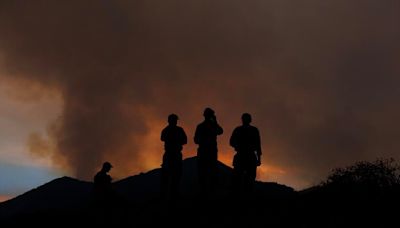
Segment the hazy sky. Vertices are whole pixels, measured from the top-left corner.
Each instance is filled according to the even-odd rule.
[[[103,161],[108,160],[114,164],[113,175],[120,178],[157,167],[161,163],[162,147],[158,137],[168,114],[176,112],[190,139],[196,126],[202,119],[202,110],[208,106],[213,108],[225,132],[219,140],[220,160],[230,165],[234,150],[228,146],[228,140],[233,128],[240,124],[240,116],[244,111],[253,114],[254,124],[260,129],[264,151],[263,165],[259,170],[258,179],[278,182],[299,188],[303,188],[320,182],[332,168],[349,164],[358,160],[370,160],[379,157],[400,158],[400,125],[397,119],[399,115],[400,77],[400,3],[396,0],[248,0],[177,0],[173,1],[153,0],[121,1],[4,1],[0,1],[0,125],[0,158],[3,164],[32,164],[83,179],[90,179]],[[191,139],[183,151],[185,157],[195,155],[196,146]]]

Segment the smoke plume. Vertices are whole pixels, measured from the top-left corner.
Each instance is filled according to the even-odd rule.
[[[40,84],[46,89],[58,91],[63,101],[63,112],[59,119],[49,125],[49,140],[55,141],[48,153],[54,153],[57,162],[62,160],[81,178],[90,178],[103,161],[110,160],[121,177],[159,164],[163,148],[158,135],[165,125],[167,114],[177,113],[189,137],[193,136],[194,127],[202,120],[202,112],[205,107],[212,107],[225,131],[219,142],[221,159],[229,163],[233,153],[227,142],[234,127],[240,124],[240,116],[244,111],[253,114],[254,124],[260,129],[264,151],[265,179],[277,179],[272,170],[279,169],[279,181],[303,186],[322,179],[330,169],[357,160],[389,156],[398,158],[400,127],[396,118],[400,115],[399,96],[400,22],[399,1],[313,0],[196,0],[80,1],[4,1],[0,2],[0,80],[27,81]],[[40,137],[34,134],[32,148],[48,148]],[[184,148],[186,156],[194,155],[196,147],[190,139],[190,144]]]

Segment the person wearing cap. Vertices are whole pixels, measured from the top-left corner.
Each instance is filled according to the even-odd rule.
[[[252,118],[250,114],[244,113],[241,118],[242,120],[242,125],[234,129],[234,130],[230,138],[230,145],[235,149],[236,153],[233,160],[234,172],[233,183],[234,191],[240,192],[245,191],[251,191],[255,181],[256,177],[256,172],[257,166],[261,166],[261,143],[259,131],[256,127],[250,125]]]
[[[198,125],[195,132],[194,141],[198,146],[197,152],[198,166],[198,174],[199,178],[200,190],[204,193],[210,193],[214,188],[216,183],[217,171],[218,152],[217,143],[217,136],[223,134],[223,129],[218,123],[215,114],[214,110],[210,108],[206,108],[203,113],[204,121]]]
[[[170,114],[168,117],[168,125],[162,130],[161,135],[161,139],[164,143],[164,149],[165,151],[163,157],[161,177],[161,193],[163,198],[168,199],[173,199],[177,197],[179,193],[179,185],[182,172],[182,153],[183,145],[187,144],[187,137],[185,132],[182,127],[177,126],[178,120],[178,116],[175,114]]]
[[[99,203],[105,204],[109,204],[112,196],[113,196],[113,191],[111,183],[112,183],[112,179],[110,175],[108,173],[111,169],[113,166],[108,162],[104,162],[102,167],[100,171],[94,176],[94,192],[95,200]]]

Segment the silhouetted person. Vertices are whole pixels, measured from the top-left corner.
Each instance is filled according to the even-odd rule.
[[[195,132],[194,141],[198,146],[197,154],[198,164],[198,172],[200,188],[203,193],[209,193],[214,187],[216,183],[217,171],[218,152],[217,143],[217,136],[223,134],[223,129],[217,122],[216,116],[214,111],[210,108],[206,108],[203,113],[204,121],[198,125]]]
[[[164,147],[165,151],[163,158],[161,180],[161,192],[163,197],[168,199],[177,197],[179,192],[179,186],[182,170],[182,153],[183,145],[187,144],[187,137],[183,129],[177,125],[178,120],[178,116],[174,114],[168,115],[168,126],[163,129],[161,133],[161,139],[164,143]]]
[[[112,166],[109,162],[104,162],[102,168],[94,177],[94,196],[97,204],[108,205],[110,204],[114,193],[112,187],[111,182],[112,184],[112,177],[107,173],[111,170]]]
[[[113,188],[112,183],[112,177],[107,173],[111,171],[112,165],[108,162],[104,162],[101,169],[94,177],[93,191],[94,197],[94,207],[92,211],[94,218],[94,226],[106,226],[115,225],[116,219],[121,212],[122,205],[123,199],[119,197]]]
[[[244,191],[251,191],[253,187],[256,177],[256,172],[257,166],[261,166],[261,153],[262,155],[259,130],[255,127],[250,124],[252,120],[251,115],[245,112],[242,116],[242,126],[235,128],[230,139],[230,145],[235,148],[236,153],[233,160],[234,171],[233,184],[234,190],[239,192]]]

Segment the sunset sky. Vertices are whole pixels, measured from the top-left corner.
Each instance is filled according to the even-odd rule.
[[[396,120],[400,115],[400,2],[396,0],[190,0],[145,0],[123,1],[98,0],[72,1],[34,1],[2,0],[0,4],[0,201],[17,195],[57,177],[66,175],[89,181],[104,161],[109,161],[115,166],[110,175],[118,179],[160,167],[163,146],[159,138],[169,113],[177,113],[190,141],[184,148],[184,158],[196,155],[196,146],[192,140],[195,126],[202,121],[202,113],[205,107],[212,107],[225,132],[219,139],[219,159],[230,166],[234,150],[227,144],[233,129],[240,124],[240,117],[243,112],[252,113],[254,125],[260,129],[263,151],[263,164],[258,170],[258,180],[274,181],[301,189],[320,183],[332,169],[361,160],[372,160],[379,157],[400,159],[400,122]]]

